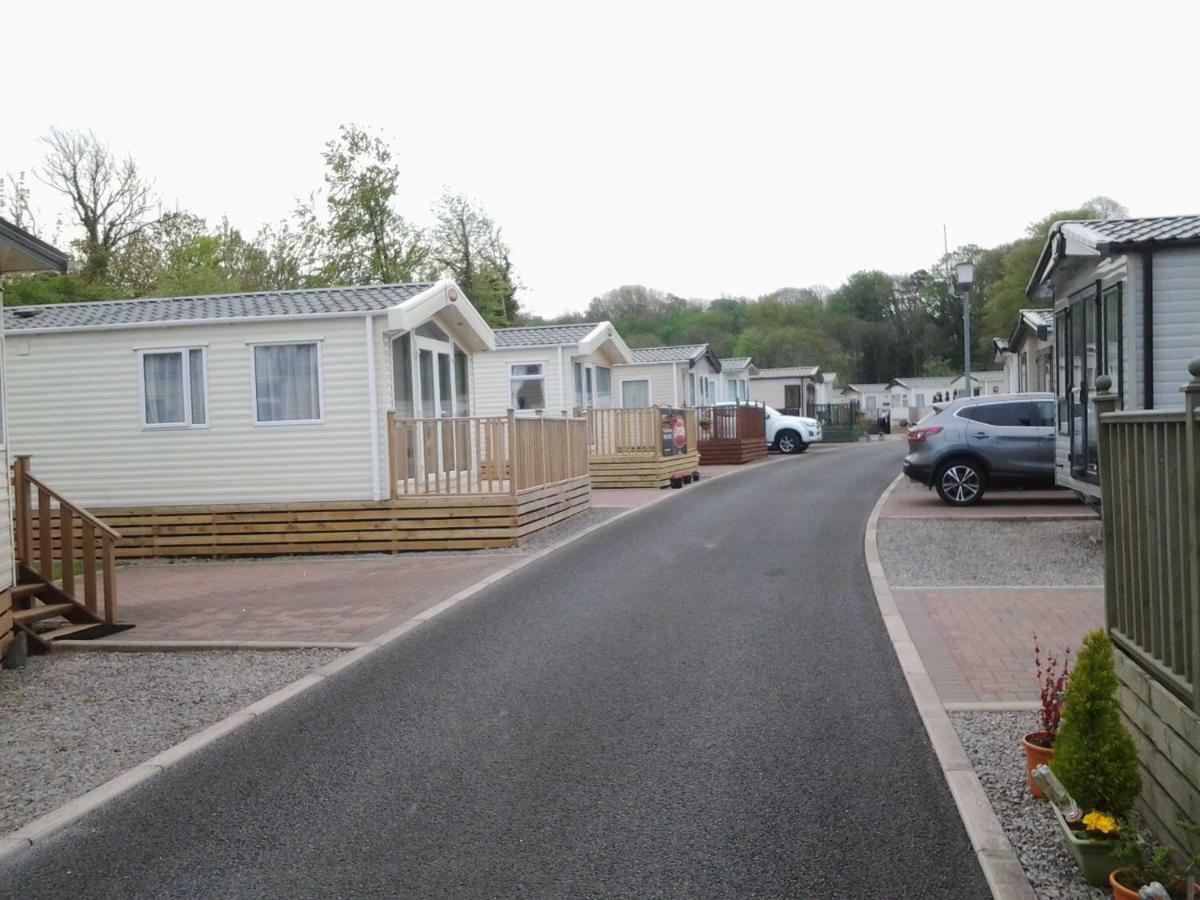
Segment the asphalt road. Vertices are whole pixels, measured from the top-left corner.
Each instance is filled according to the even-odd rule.
[[[862,537],[869,509],[898,468],[898,443],[821,450],[737,476],[685,488],[683,495],[604,528],[505,580],[77,824],[0,872],[0,897],[676,897],[971,898],[989,895],[876,610],[863,560]]]

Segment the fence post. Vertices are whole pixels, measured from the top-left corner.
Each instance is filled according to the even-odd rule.
[[[389,477],[389,499],[397,500],[399,475],[396,418],[396,411],[388,409],[386,416]]]
[[[1191,379],[1183,389],[1185,397],[1185,475],[1186,556],[1189,561],[1186,577],[1186,600],[1192,607],[1190,612],[1191,634],[1189,638],[1192,653],[1188,664],[1192,687],[1192,710],[1200,713],[1200,560],[1196,559],[1200,551],[1200,439],[1195,432],[1200,424],[1200,356],[1189,361],[1188,369]]]
[[[31,457],[27,455],[17,455],[13,467],[13,473],[15,490],[18,560],[27,566],[32,565],[32,503],[28,478]]]
[[[1106,629],[1110,632],[1116,627],[1118,618],[1118,594],[1122,586],[1118,584],[1117,578],[1115,525],[1113,519],[1114,508],[1119,504],[1113,492],[1121,490],[1113,476],[1112,449],[1108,438],[1103,416],[1115,411],[1118,401],[1117,395],[1111,392],[1112,380],[1109,375],[1100,375],[1095,382],[1096,391],[1093,395],[1092,400],[1097,419],[1098,453],[1102,497],[1108,496],[1112,502],[1102,503],[1101,511],[1103,543],[1105,548],[1104,561],[1105,609]]]
[[[510,494],[516,496],[518,492],[518,479],[519,459],[515,411],[510,407],[507,412],[507,439],[510,476]]]

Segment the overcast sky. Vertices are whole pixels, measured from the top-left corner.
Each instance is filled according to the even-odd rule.
[[[686,296],[756,295],[784,285],[830,285],[865,267],[901,272],[928,265],[941,254],[943,223],[955,243],[993,244],[1018,237],[1029,221],[1104,193],[1141,215],[1198,213],[1197,3],[786,3],[549,3],[206,3],[11,3],[4,12],[4,119],[0,127],[0,171],[31,169],[43,156],[39,138],[49,127],[90,128],[136,157],[169,202],[214,220],[225,214],[246,232],[290,214],[296,198],[321,184],[320,150],[342,122],[380,128],[397,151],[403,179],[401,213],[421,223],[444,185],[475,197],[504,226],[531,310],[548,315],[583,307],[592,296],[623,283],[643,283]],[[34,203],[49,212],[56,201],[39,190]]]

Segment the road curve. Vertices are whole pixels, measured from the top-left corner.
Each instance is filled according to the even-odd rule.
[[[728,478],[702,483],[546,557],[133,791],[10,863],[0,874],[0,897],[642,897],[984,898],[989,895],[877,612],[862,554],[863,529],[873,503],[897,470],[900,447],[890,443],[825,448]]]

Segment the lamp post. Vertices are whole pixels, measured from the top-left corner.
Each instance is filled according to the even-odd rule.
[[[964,342],[964,363],[965,391],[968,398],[972,396],[971,359],[970,294],[974,278],[974,266],[972,262],[968,261],[958,263],[955,268],[954,281],[956,291],[961,295],[963,307]]]

